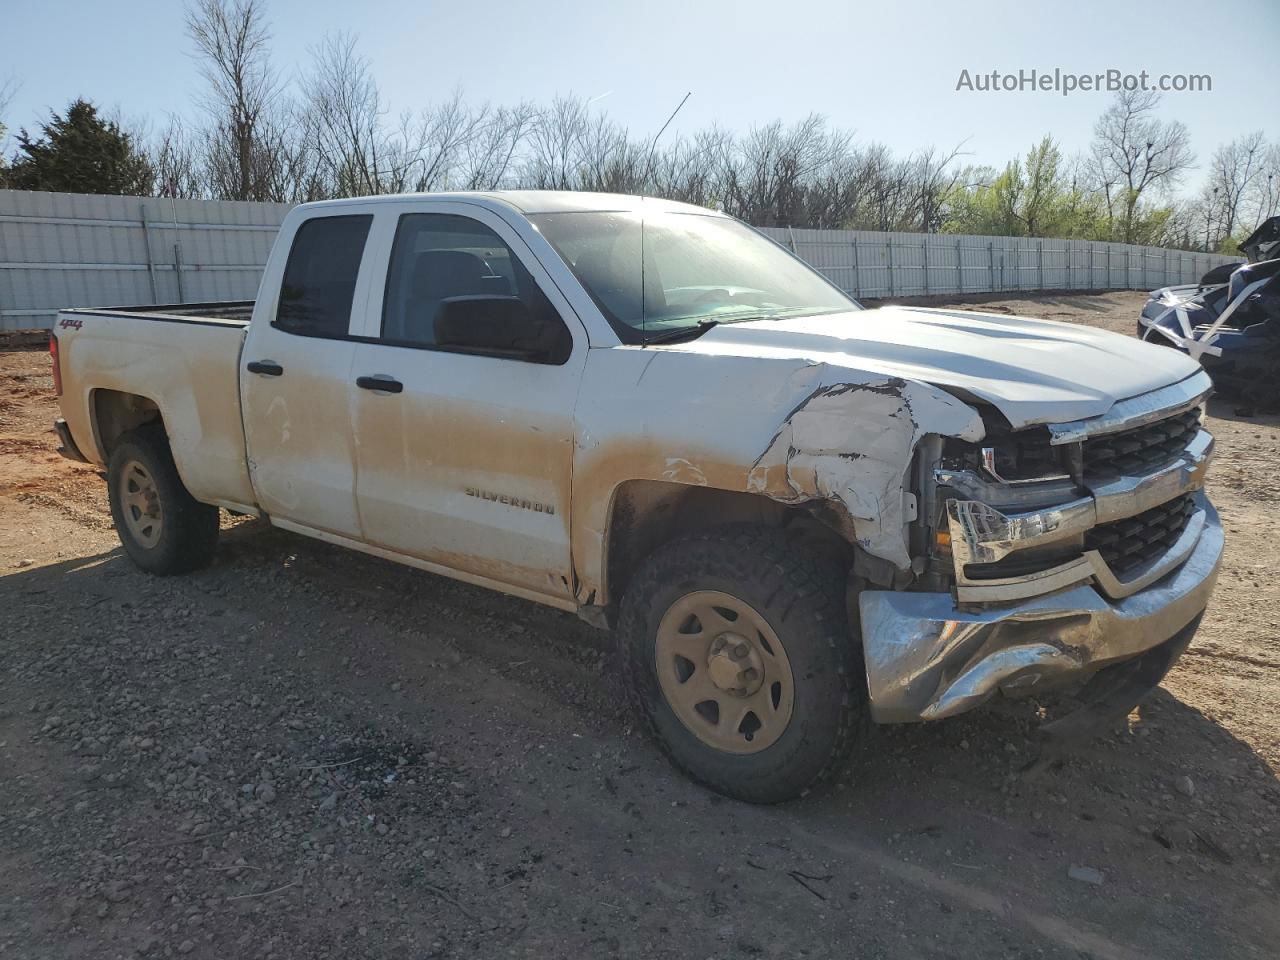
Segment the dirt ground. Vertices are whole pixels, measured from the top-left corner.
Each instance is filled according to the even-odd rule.
[[[607,636],[561,613],[246,522],[228,529],[215,565],[189,578],[155,579],[135,570],[118,549],[97,472],[58,458],[49,426],[56,409],[43,351],[0,352],[0,957],[388,958],[501,957],[1182,958],[1275,957],[1280,936],[1280,648],[1280,539],[1276,519],[1280,421],[1211,410],[1220,451],[1209,482],[1230,537],[1222,578],[1198,639],[1162,687],[1120,728],[1052,763],[1033,766],[1035,704],[1008,701],[937,725],[868,729],[835,790],[776,808],[745,807],[705,792],[671,771],[618,705]],[[1132,331],[1142,295],[1105,294],[990,300],[979,307]]]

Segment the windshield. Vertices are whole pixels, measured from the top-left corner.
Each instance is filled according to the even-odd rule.
[[[718,216],[662,212],[571,212],[534,215],[530,219],[572,270],[624,342],[637,343],[712,321],[727,323],[751,319],[788,317],[855,310],[861,307],[816,272],[766,238],[736,220]]]

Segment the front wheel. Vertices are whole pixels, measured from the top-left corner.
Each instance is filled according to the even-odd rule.
[[[839,573],[788,545],[778,530],[735,526],[672,542],[657,550],[637,572],[623,600],[619,628],[628,683],[636,705],[664,752],[687,775],[719,792],[748,802],[769,803],[795,798],[832,774],[851,744],[865,699],[860,660],[850,636]]]
[[[162,575],[184,573],[205,565],[211,558],[217,542],[219,523],[218,508],[195,500],[187,490],[178,473],[164,433],[158,427],[148,426],[122,435],[112,451],[108,467],[108,494],[113,521],[125,551],[138,566],[151,573]]]

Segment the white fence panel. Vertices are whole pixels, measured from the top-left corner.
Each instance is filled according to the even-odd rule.
[[[273,240],[290,204],[181,200],[0,190],[0,329],[50,328],[59,307],[156,304],[253,298]]]
[[[1083,240],[997,237],[777,228],[761,228],[764,233],[818,269],[843,290],[858,298],[891,298],[917,296],[1052,290],[1152,289],[1182,283],[1194,283],[1214,265],[1239,261],[1239,257]]]
[[[271,246],[289,204],[162,199],[0,190],[0,329],[49,328],[61,307],[154,304],[251,299],[254,295]],[[857,299],[1049,290],[1150,289],[1195,281],[1213,266],[1239,258],[1090,241],[813,229],[765,228],[761,231],[797,254]]]

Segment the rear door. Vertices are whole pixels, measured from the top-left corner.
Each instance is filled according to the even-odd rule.
[[[385,286],[371,289],[367,322],[352,367],[357,499],[365,539],[372,544],[462,572],[563,599],[572,596],[568,514],[573,450],[573,410],[586,351],[586,336],[569,305],[514,230],[495,213],[473,204],[426,200],[419,206],[400,206],[375,228],[381,261],[390,263]],[[554,355],[533,361],[508,351],[449,345],[454,331],[441,309],[448,300],[519,298],[531,316],[542,317],[558,339]],[[486,323],[482,309],[474,322]]]
[[[242,356],[241,395],[250,471],[257,501],[270,517],[281,526],[324,531],[352,538],[361,536],[355,497],[355,468],[350,423],[350,378],[356,343],[350,338],[354,303],[363,305],[369,285],[368,270],[362,267],[374,216],[370,207],[337,207],[334,214],[303,219],[292,238],[280,290],[260,292],[272,302],[258,304]]]

